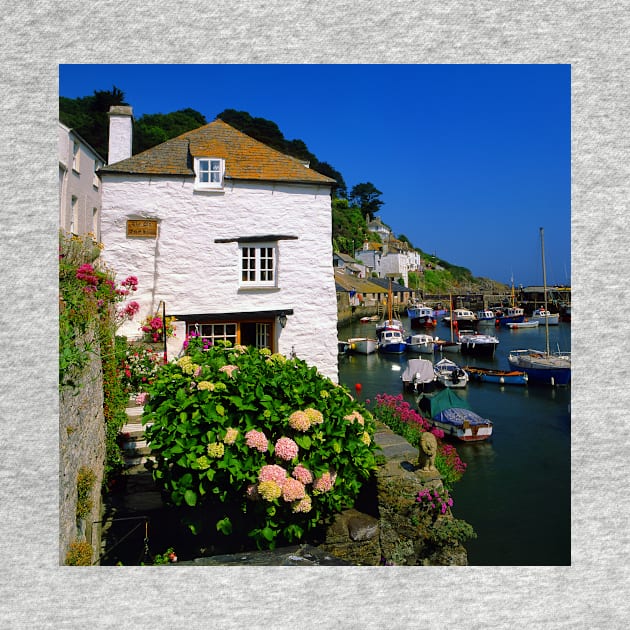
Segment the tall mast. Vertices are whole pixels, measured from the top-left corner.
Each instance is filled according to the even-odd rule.
[[[544,239],[544,230],[541,226],[540,230],[542,263],[543,275],[544,301],[545,315],[545,324],[546,346],[546,352],[548,356],[550,354],[549,337],[548,322],[547,299],[547,290],[546,267],[545,262]]]

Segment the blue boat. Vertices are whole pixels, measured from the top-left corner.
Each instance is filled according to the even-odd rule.
[[[385,329],[379,333],[379,337],[378,348],[379,352],[391,354],[404,354],[407,348],[407,345],[400,330],[392,329]]]
[[[508,361],[511,367],[526,372],[529,383],[534,383],[550,385],[554,386],[559,385],[569,385],[571,378],[571,360],[570,353],[557,353],[553,354],[537,350],[528,349],[526,350],[512,350],[508,356]]]
[[[526,372],[514,370],[509,371],[505,370],[496,370],[471,366],[464,366],[463,368],[469,375],[470,379],[477,381],[500,384],[521,385],[527,385],[528,381],[528,376]]]

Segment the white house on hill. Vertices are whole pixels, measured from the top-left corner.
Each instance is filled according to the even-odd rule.
[[[288,356],[294,353],[337,383],[337,318],[335,285],[332,261],[331,179],[312,170],[299,161],[270,148],[218,120],[136,155],[131,156],[132,108],[118,107],[110,109],[110,157],[110,165],[101,170],[103,193],[102,227],[103,257],[122,279],[129,275],[138,276],[138,290],[133,296],[141,305],[140,319],[158,312],[162,301],[167,315],[177,318],[177,345],[169,347],[169,353],[178,350],[187,332],[195,331],[213,340],[226,339],[236,343],[265,347]],[[140,336],[138,317],[121,328],[119,333],[132,338]]]
[[[91,232],[96,240],[100,239],[101,182],[96,172],[106,161],[76,132],[59,122],[58,127],[59,191],[59,227],[68,234],[83,235]]]

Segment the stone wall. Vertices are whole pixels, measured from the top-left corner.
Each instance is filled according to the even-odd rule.
[[[459,544],[435,544],[431,538],[431,529],[436,522],[436,517],[420,510],[416,500],[419,491],[425,488],[442,489],[442,482],[438,473],[424,473],[417,470],[417,466],[404,457],[396,457],[389,460],[377,470],[375,481],[376,509],[370,514],[353,509],[341,512],[327,531],[325,543],[320,546],[322,550],[350,564],[375,566],[380,564],[418,566],[467,566],[467,556],[465,548]],[[437,519],[453,519],[450,511]]]
[[[92,523],[100,519],[100,493],[103,475],[106,446],[103,410],[103,377],[99,350],[95,333],[91,332],[87,336],[90,343],[95,350],[90,356],[88,364],[76,380],[81,384],[77,387],[64,387],[60,392],[59,417],[59,562],[63,565],[70,543],[77,539],[85,539],[93,545],[95,560],[99,547],[97,539],[99,528],[92,528]],[[92,514],[78,524],[76,516],[77,494],[77,473],[83,466],[91,469],[95,476],[95,481],[92,491]]]

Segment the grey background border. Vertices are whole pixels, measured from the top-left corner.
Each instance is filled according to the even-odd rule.
[[[625,215],[628,202],[628,37],[630,22],[629,2],[387,2],[236,2],[146,1],[42,2],[14,4],[2,13],[0,188],[2,192],[0,241],[1,337],[0,538],[4,563],[0,575],[0,626],[10,628],[151,628],[204,627],[301,628],[479,628],[623,628],[628,618],[628,496],[623,479],[628,445],[625,394],[609,374],[621,374],[628,355],[627,321],[614,318],[628,300]],[[568,63],[572,65],[573,123],[572,246],[573,323],[572,448],[572,567],[364,568],[108,568],[81,569],[57,566],[57,279],[56,236],[58,213],[56,138],[58,63],[188,63]],[[332,98],[344,98],[343,86],[313,86],[329,90]]]

